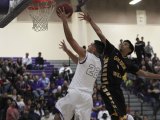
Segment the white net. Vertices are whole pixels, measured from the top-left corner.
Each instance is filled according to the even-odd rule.
[[[45,31],[48,30],[48,22],[54,10],[56,3],[54,0],[33,0],[32,4],[28,7],[28,11],[30,16],[31,16],[33,24],[33,25],[32,29],[36,31],[37,32],[41,31]]]

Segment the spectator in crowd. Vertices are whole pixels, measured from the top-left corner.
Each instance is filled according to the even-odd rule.
[[[41,117],[44,116],[44,111],[40,103],[37,103],[34,111],[36,113]]]
[[[147,116],[148,115],[143,115],[143,119],[141,120],[149,120]]]
[[[37,74],[34,79],[34,83],[33,81],[32,86],[33,93],[36,98],[40,98],[39,97],[44,95],[44,83],[43,85],[42,81],[39,80],[39,76]]]
[[[16,101],[17,97],[17,90],[15,89],[14,88],[11,96],[12,99]]]
[[[35,65],[36,69],[41,69],[41,71],[44,67],[44,60],[42,56],[42,53],[40,51],[38,54],[38,57],[35,58]]]
[[[59,75],[62,75],[64,79],[70,82],[72,74],[73,74],[72,69],[69,67],[71,66],[69,66],[65,63],[63,63],[61,68],[59,70]]]
[[[123,42],[123,39],[120,39],[120,44],[119,42],[118,48],[120,48]]]
[[[154,55],[152,59],[152,67],[154,67],[157,63],[159,60],[159,58],[158,58],[156,53],[154,53]]]
[[[31,70],[32,68],[32,58],[29,57],[29,53],[27,53],[26,52],[25,57],[22,58],[22,65],[27,67],[26,68],[26,69]]]
[[[25,104],[21,96],[22,95],[17,95],[16,102],[18,109],[18,111],[22,114],[24,111]]]
[[[34,112],[35,110],[35,106],[32,105],[30,108],[30,110],[27,116],[28,116],[28,120],[40,120],[41,118],[38,114]]]
[[[44,118],[43,116],[41,120],[53,120],[54,116],[51,114],[53,113],[51,113],[47,110],[45,110],[45,113]]]
[[[30,99],[26,100],[26,101],[24,109],[24,113],[29,113],[32,103],[32,101],[33,100]]]
[[[81,7],[85,5],[85,3],[89,0],[78,0],[78,4],[77,4],[75,12],[82,12]]]
[[[137,36],[135,46],[135,51],[139,65],[140,64],[142,60],[142,56],[144,58],[143,54],[144,48],[143,50],[144,46],[143,48],[144,45],[143,44]]]
[[[101,109],[98,113],[98,120],[111,120],[111,118],[108,111],[106,109],[104,104],[103,104]]]
[[[144,59],[145,57],[145,46],[144,37],[142,35],[141,39],[142,47],[142,52]]]
[[[11,104],[7,110],[6,116],[6,120],[18,120],[20,116],[19,113],[18,109],[17,108],[16,102],[14,101],[13,100]]]
[[[151,100],[150,100],[152,104],[152,105],[155,109],[157,105],[156,103],[158,102],[159,104],[160,98],[159,100],[160,94],[160,84],[159,80],[152,79],[154,80],[150,80],[150,84],[148,85],[148,89],[147,90]]]
[[[49,90],[50,86],[50,79],[47,77],[45,72],[42,72],[42,77],[38,80],[41,81],[43,83],[44,87],[45,90]]]
[[[134,120],[142,120],[142,118],[140,116],[140,112],[139,111],[135,111],[134,114]]]
[[[6,115],[8,107],[10,106],[12,102],[12,98],[9,97],[7,93],[4,92],[2,95],[2,97],[0,99],[0,104],[1,102],[0,107],[0,120],[5,120],[6,119]]]
[[[154,54],[153,48],[150,44],[150,41],[148,41],[147,45],[145,47],[145,53],[147,57],[151,59],[153,54]]]

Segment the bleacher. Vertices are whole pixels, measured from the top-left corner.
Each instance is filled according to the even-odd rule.
[[[35,57],[32,57],[32,61],[33,69],[31,70],[27,70],[30,72],[34,75],[42,76],[41,75],[42,71],[44,71],[45,72],[47,77],[49,77],[51,75],[54,68],[54,65],[49,62],[50,61],[44,60],[44,69],[43,70],[35,69],[34,70],[35,62]]]
[[[35,64],[35,58],[37,57],[32,57],[32,63],[33,69],[31,70],[27,70],[27,72],[29,72],[33,74],[34,75],[42,76],[41,75],[41,74],[43,70],[46,74],[48,78],[51,74],[54,68],[54,65],[49,62],[50,61],[44,60],[44,69],[42,70],[36,69],[34,68]],[[22,57],[0,57],[0,59],[6,60],[7,59],[12,59],[14,63],[15,62],[18,60],[16,59],[22,59]]]

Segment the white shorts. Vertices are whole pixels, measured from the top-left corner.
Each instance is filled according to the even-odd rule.
[[[65,120],[71,120],[74,114],[75,116],[75,120],[90,120],[91,111],[93,106],[92,95],[89,93],[82,91],[73,89],[69,89],[68,92],[68,94],[64,97],[58,100],[56,104],[56,108],[60,111],[64,119]]]

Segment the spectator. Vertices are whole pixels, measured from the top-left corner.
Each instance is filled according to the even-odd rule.
[[[121,44],[122,46],[123,40],[124,39],[120,39],[120,42],[118,46],[120,49]]]
[[[38,104],[37,102],[36,107],[34,111],[36,113],[41,117],[44,116],[44,109],[43,111],[42,106],[39,102]]]
[[[134,116],[134,120],[142,120],[140,116],[138,111],[135,111]]]
[[[64,62],[62,66],[59,70],[59,75],[62,75],[64,79],[70,82],[72,74],[73,74],[72,69],[69,67],[71,66],[69,66],[65,63]]]
[[[154,55],[152,59],[152,66],[154,67],[157,63],[159,60],[159,58],[158,58],[156,53],[154,53]]]
[[[102,107],[100,111],[98,113],[98,120],[111,120],[111,118],[108,111],[106,110],[105,105],[102,105]]]
[[[137,36],[135,46],[135,51],[137,58],[139,64],[140,64],[142,60],[143,50],[143,45],[139,38]]]
[[[25,111],[24,110],[25,105],[23,100],[20,95],[17,95],[16,101],[18,108],[18,109],[21,114]]]
[[[40,98],[39,97],[44,95],[44,85],[41,80],[40,82],[39,80],[39,76],[37,74],[34,79],[34,83],[33,81],[32,86],[33,93],[36,98]]]
[[[12,100],[8,95],[7,93],[3,93],[2,98],[0,100],[0,120],[5,120],[6,119],[6,115],[8,107],[11,105]]]
[[[27,67],[26,68],[26,69],[31,70],[32,68],[32,60],[29,56],[29,53],[27,53],[26,52],[25,57],[22,58],[22,65]]]
[[[43,116],[41,120],[53,120],[53,115],[51,113],[50,114],[48,110],[45,110],[45,113],[44,118]]]
[[[38,69],[43,69],[44,67],[44,60],[42,56],[42,53],[40,51],[38,54],[38,57],[35,58],[35,67]]]
[[[145,116],[144,114],[143,119],[144,120],[149,120],[146,114]]]
[[[47,76],[46,78],[46,73],[44,72],[42,72],[42,77],[38,80],[41,81],[43,83],[44,87],[45,90],[49,90],[50,86],[50,80]]]
[[[151,59],[152,55],[154,54],[152,46],[151,47],[150,42],[149,40],[147,46],[145,46],[145,52],[147,57]]]
[[[6,116],[6,120],[18,120],[20,115],[19,114],[18,109],[16,107],[16,103],[17,102],[13,101],[12,102],[8,109],[7,110]]]
[[[145,46],[144,37],[142,35],[141,39],[142,47],[142,53],[145,58]]]
[[[28,116],[28,120],[40,120],[41,118],[38,114],[34,112],[35,108],[34,106],[31,106]]]

